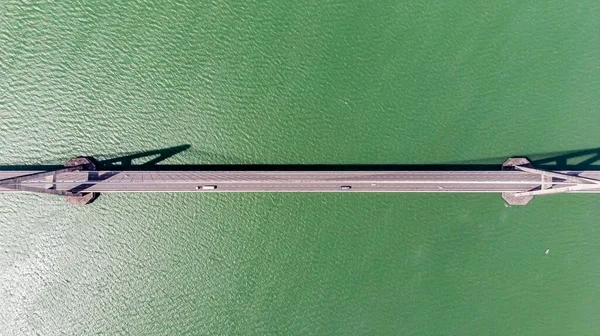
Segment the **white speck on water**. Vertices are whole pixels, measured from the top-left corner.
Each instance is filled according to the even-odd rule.
[[[546,256],[548,253],[549,255],[550,249],[547,249],[545,252]]]

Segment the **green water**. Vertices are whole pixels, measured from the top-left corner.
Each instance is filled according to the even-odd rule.
[[[482,4],[470,2],[368,1],[75,1],[46,2],[5,0],[0,2],[0,166],[59,164],[76,155],[91,155],[101,158],[186,144],[193,147],[163,162],[167,164],[416,164],[503,161],[504,157],[600,147],[600,2],[524,1]],[[600,322],[600,206],[596,195],[560,195],[537,198],[527,207],[505,207],[499,195],[447,194],[153,194],[103,195],[92,205],[78,208],[52,196],[1,194],[0,199],[0,326],[3,334],[125,334],[142,335],[191,334],[568,335],[597,335]]]

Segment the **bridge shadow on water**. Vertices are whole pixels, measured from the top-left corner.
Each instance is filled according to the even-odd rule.
[[[503,162],[510,157],[527,157],[536,168],[548,170],[566,170],[571,171],[594,170],[600,170],[600,148],[595,148],[560,152],[533,154],[518,154],[500,158],[492,158],[459,163],[425,164],[198,164],[189,164],[177,165],[160,163],[191,148],[191,145],[182,145],[162,149],[131,153],[109,158],[104,158],[98,155],[91,157],[96,165],[96,169],[105,171],[116,170],[147,171],[192,171],[196,170],[229,171],[326,171],[330,170],[341,171],[390,171],[394,170],[433,171],[460,170],[465,171],[486,170],[490,171],[499,170]],[[0,165],[0,171],[37,170],[49,171],[63,168],[63,165]]]

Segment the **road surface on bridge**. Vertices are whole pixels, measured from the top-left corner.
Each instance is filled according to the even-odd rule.
[[[556,178],[516,170],[512,171],[84,171],[60,172],[46,176],[35,176],[43,171],[8,171],[0,172],[0,181],[17,177],[24,177],[19,183],[23,186],[61,190],[73,190],[85,192],[273,192],[486,192],[509,193],[525,192],[546,185],[554,188],[575,187],[579,184],[575,181]],[[600,171],[591,171],[577,172],[561,171],[557,174],[572,175],[600,181]],[[582,189],[567,192],[600,192],[600,184]],[[13,192],[18,191],[1,184],[0,192]],[[217,187],[211,190],[206,190],[199,187],[208,185]]]

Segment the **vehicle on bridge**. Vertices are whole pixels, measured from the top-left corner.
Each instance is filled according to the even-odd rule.
[[[201,186],[197,186],[196,189],[199,190],[212,190],[217,189],[217,186],[215,185],[205,185]]]

